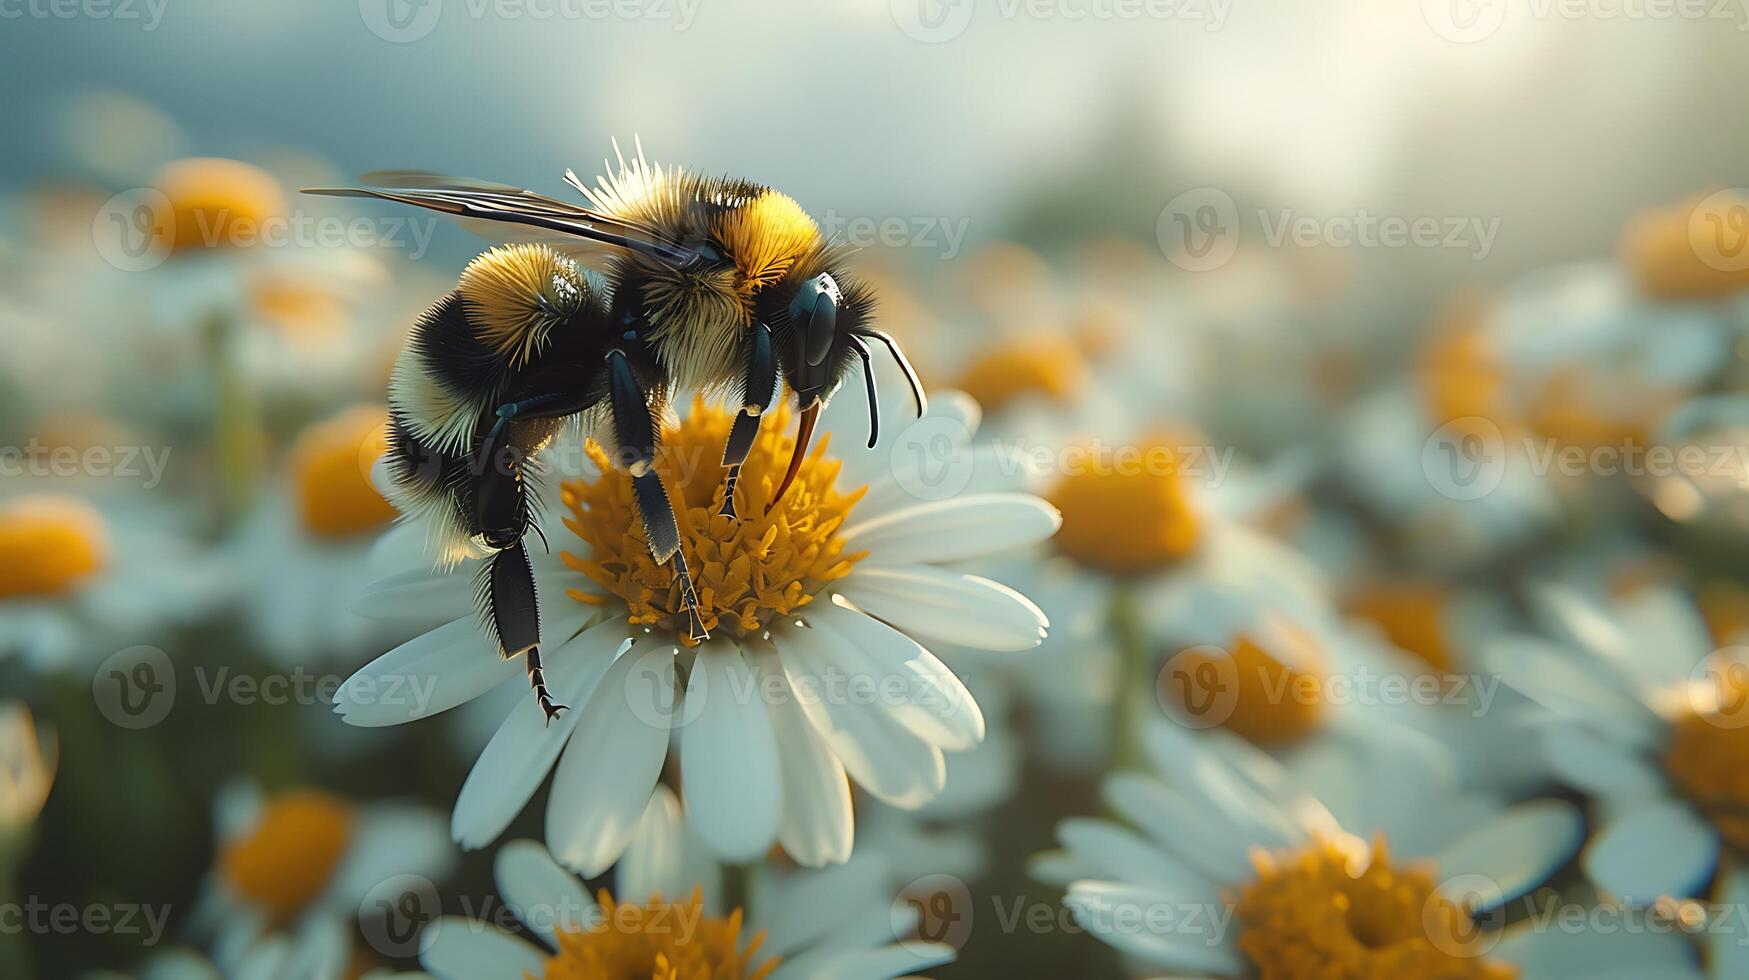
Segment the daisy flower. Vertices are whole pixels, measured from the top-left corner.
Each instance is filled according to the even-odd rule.
[[[546,837],[555,857],[588,877],[601,873],[620,856],[676,740],[686,805],[699,835],[728,861],[752,861],[777,841],[804,866],[845,861],[853,839],[848,777],[877,799],[902,807],[917,807],[942,791],[946,775],[943,752],[969,749],[984,737],[984,717],[960,680],[922,642],[1018,651],[1039,644],[1047,620],[1027,598],[997,582],[941,567],[1047,539],[1059,526],[1055,509],[1029,494],[972,492],[937,500],[914,496],[925,459],[888,447],[861,449],[868,424],[862,398],[836,398],[822,422],[853,437],[812,451],[784,500],[764,512],[793,444],[783,411],[764,425],[739,484],[748,495],[740,521],[716,515],[721,449],[732,418],[699,400],[682,420],[667,422],[658,466],[671,490],[710,641],[695,645],[686,637],[671,573],[649,560],[629,481],[590,443],[581,476],[561,480],[546,510],[551,553],[535,558],[549,682],[558,701],[574,707],[549,725],[532,696],[513,707],[471,771],[456,804],[451,830],[464,847],[479,847],[496,838],[553,769]],[[404,723],[472,700],[521,675],[522,665],[497,658],[472,611],[473,562],[445,574],[417,555],[420,529],[394,531],[384,551],[405,555],[408,569],[375,585],[359,607],[369,615],[447,621],[362,668],[336,695],[337,710],[350,724],[370,726]],[[958,433],[976,406],[951,395],[932,399],[927,425],[946,418]],[[904,429],[897,407],[880,431]]]
[[[378,802],[358,803],[317,788],[296,788],[265,794],[252,784],[240,782],[225,787],[215,804],[218,856],[192,915],[196,931],[211,937],[212,960],[227,976],[242,975],[244,963],[304,964],[308,973],[267,972],[262,976],[338,976],[355,952],[353,922],[370,890],[394,876],[412,874],[441,880],[454,864],[454,850],[444,833],[441,815],[421,806]]]
[[[1749,650],[1738,646],[1715,649],[1706,624],[1693,603],[1675,587],[1654,584],[1608,601],[1585,589],[1545,581],[1531,592],[1536,612],[1554,639],[1528,634],[1502,636],[1489,646],[1488,663],[1509,683],[1547,710],[1541,746],[1558,778],[1595,797],[1600,825],[1582,860],[1587,874],[1601,890],[1622,901],[1641,905],[1705,895],[1724,848],[1749,854],[1749,793],[1741,776],[1749,751]]]
[[[94,661],[122,646],[139,643],[157,631],[194,621],[226,595],[213,562],[198,552],[175,515],[131,492],[86,496],[55,492],[30,492],[0,500],[0,657],[17,656],[36,671],[55,671]]]
[[[660,786],[648,800],[610,889],[602,888],[594,896],[535,841],[506,843],[494,861],[499,894],[538,942],[527,941],[492,925],[458,917],[438,918],[421,935],[421,963],[441,980],[518,980],[525,977],[675,976],[747,980],[830,977],[880,979],[910,974],[954,959],[952,947],[904,939],[915,926],[915,912],[895,907],[880,859],[861,855],[847,864],[819,871],[779,872],[761,864],[750,871],[745,905],[730,908],[722,896],[724,873],[670,791]]]
[[[1365,757],[1331,757],[1324,766],[1285,770],[1249,744],[1228,732],[1191,733],[1159,721],[1147,729],[1145,743],[1153,772],[1115,774],[1104,783],[1105,800],[1129,826],[1102,819],[1071,819],[1058,830],[1065,850],[1042,856],[1034,865],[1041,878],[1069,886],[1065,904],[1088,931],[1145,966],[1183,974],[1287,980],[1318,976],[1510,978],[1512,968],[1487,957],[1471,912],[1500,905],[1531,890],[1568,860],[1583,836],[1579,814],[1563,801],[1543,801],[1507,807],[1492,797],[1461,791],[1451,759],[1431,740],[1381,724]]]
[[[293,446],[285,465],[285,489],[258,500],[228,546],[241,580],[254,585],[244,590],[245,621],[255,642],[276,659],[288,663],[357,655],[374,645],[400,638],[382,623],[363,618],[351,610],[352,599],[371,581],[368,558],[373,543],[397,513],[371,483],[371,469],[386,447],[386,406],[367,404],[349,407],[304,429]]]

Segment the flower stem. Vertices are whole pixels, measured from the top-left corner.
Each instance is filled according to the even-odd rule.
[[[1140,749],[1141,731],[1157,680],[1151,674],[1151,658],[1136,611],[1134,594],[1128,583],[1120,583],[1114,588],[1108,614],[1109,634],[1116,647],[1118,661],[1114,674],[1114,688],[1108,756],[1110,769],[1115,771],[1139,766],[1142,761]]]
[[[205,336],[214,388],[214,420],[213,447],[217,487],[217,522],[220,529],[227,527],[247,509],[257,484],[265,451],[265,440],[259,402],[238,362],[236,320],[227,313],[215,312],[205,322]]]

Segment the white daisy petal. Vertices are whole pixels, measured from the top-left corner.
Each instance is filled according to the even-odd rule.
[[[336,710],[348,724],[365,727],[394,725],[434,715],[479,696],[522,671],[520,662],[499,657],[472,614],[418,636],[371,661],[344,682],[333,697]]]
[[[1540,638],[1525,636],[1499,636],[1484,647],[1483,662],[1510,686],[1559,715],[1574,718],[1608,718],[1623,733],[1639,737],[1658,726],[1658,720],[1629,686],[1612,672],[1598,670],[1595,661],[1578,662],[1563,649]]]
[[[415,872],[436,879],[444,878],[454,864],[455,850],[446,833],[441,815],[425,807],[409,804],[376,803],[361,809],[346,856],[326,890],[325,899],[329,905],[350,912],[355,911],[373,887],[396,875]]]
[[[776,875],[763,868],[755,881],[752,928],[767,932],[762,952],[787,957],[804,948],[839,935],[859,921],[858,913],[875,902],[882,907],[881,921],[890,918],[884,913],[887,902],[882,896],[890,871],[885,861],[861,853],[848,863],[805,875]]]
[[[1058,825],[1057,835],[1059,842],[1073,854],[1093,866],[1100,877],[1151,887],[1162,893],[1180,897],[1206,895],[1217,890],[1215,884],[1194,871],[1189,865],[1170,855],[1138,835],[1108,821],[1089,818],[1070,818]]]
[[[556,948],[555,933],[576,932],[591,926],[598,920],[600,909],[579,880],[558,865],[543,846],[534,841],[524,839],[508,843],[499,850],[494,862],[494,879],[501,897],[516,911],[518,919],[551,947]]]
[[[804,868],[843,863],[850,857],[854,832],[850,791],[842,762],[829,750],[800,707],[775,653],[768,646],[749,649],[758,667],[761,688],[784,692],[766,703],[782,769],[782,815],[778,837],[786,852]]]
[[[1528,921],[1507,929],[1490,953],[1490,958],[1517,966],[1521,971],[1521,980],[1570,980],[1581,977],[1589,980],[1702,980],[1703,976],[1696,965],[1692,945],[1682,931],[1673,929],[1570,927],[1545,928]]]
[[[580,711],[627,642],[625,619],[618,617],[593,627],[552,652],[547,658],[546,674],[555,702],[569,707],[550,722],[531,692],[525,691],[481,753],[463,785],[453,812],[451,830],[456,842],[468,849],[483,847],[498,837],[515,817],[542,782],[579,723]]]
[[[1649,797],[1663,792],[1665,780],[1632,747],[1619,743],[1609,736],[1582,726],[1559,724],[1545,727],[1540,734],[1543,751],[1557,776],[1573,787],[1592,794],[1618,800]]]
[[[841,532],[846,551],[870,550],[870,561],[877,564],[932,563],[963,561],[1029,545],[1051,537],[1062,522],[1057,510],[1038,497],[1016,493],[970,494],[942,501],[918,504],[852,523]]]
[[[525,975],[539,976],[544,972],[546,958],[538,948],[491,925],[459,916],[444,916],[427,925],[420,937],[420,961],[426,970],[442,980],[523,980]]]
[[[1545,800],[1518,805],[1445,847],[1436,858],[1439,872],[1449,880],[1463,876],[1482,876],[1493,882],[1502,901],[1508,901],[1535,887],[1570,859],[1584,839],[1583,820],[1574,806],[1563,800]]]
[[[1145,751],[1168,785],[1209,810],[1250,843],[1276,850],[1304,840],[1306,834],[1269,797],[1213,754],[1207,746],[1223,733],[1209,732],[1194,734],[1169,721],[1159,721],[1145,728],[1143,742]]]
[[[855,506],[859,519],[868,519],[918,504],[928,498],[919,495],[921,490],[932,490],[935,485],[954,487],[959,495],[999,493],[1020,490],[1025,486],[1030,464],[1022,449],[1006,443],[980,443],[973,445],[956,445],[949,460],[930,464],[946,467],[939,484],[928,483],[916,472],[907,472],[902,476],[890,471],[869,481],[867,492]]]
[[[777,749],[756,673],[743,660],[740,652],[730,641],[718,639],[699,646],[686,691],[687,713],[692,719],[679,730],[681,776],[686,813],[695,832],[723,858],[732,863],[746,863],[764,854],[776,838],[781,812],[781,779]]]
[[[1099,881],[1074,882],[1064,901],[1080,925],[1106,943],[1151,965],[1182,971],[1225,975],[1242,974],[1246,964],[1230,947],[1220,933],[1212,928],[1212,918],[1204,914],[1200,928],[1186,915],[1184,899],[1147,886]],[[1183,932],[1142,928],[1143,923],[1169,915],[1168,921],[1186,923]],[[1202,908],[1218,907],[1219,898],[1213,894],[1201,898]]]
[[[781,666],[804,714],[839,759],[848,775],[878,798],[902,808],[915,808],[938,794],[945,783],[945,765],[940,749],[915,735],[893,717],[884,706],[856,703],[858,699],[847,697],[844,674],[833,646],[834,639],[817,630],[792,627],[772,636]]]
[[[674,898],[691,887],[683,878],[686,835],[680,804],[669,787],[658,785],[652,794],[630,844],[615,868],[615,892],[621,900],[639,901],[656,894]]]
[[[1044,613],[1025,596],[1001,584],[977,576],[920,565],[856,568],[838,590],[862,609],[912,635],[978,649],[1016,652],[1037,646],[1045,636],[1048,621]]]
[[[668,713],[674,704],[674,647],[640,641],[616,659],[581,710],[576,730],[559,761],[549,797],[546,820],[548,843],[556,860],[587,878],[601,874],[619,857],[642,815],[666,756],[670,738]]]
[[[1632,808],[1609,821],[1594,837],[1581,859],[1588,876],[1601,888],[1630,903],[1650,903],[1662,897],[1688,897],[1694,895],[1712,873],[1719,857],[1720,841],[1715,831],[1685,803],[1667,800]]]
[[[811,956],[806,953],[792,962],[785,961],[772,975],[772,980],[880,980],[913,975],[921,971],[951,962],[957,957],[953,947],[940,943],[908,942],[879,948],[838,951],[819,951],[826,955]]]
[[[1170,848],[1195,868],[1216,881],[1238,881],[1252,871],[1249,855],[1250,844],[1219,821],[1205,820],[1205,813],[1183,796],[1151,777],[1133,773],[1117,773],[1108,778],[1103,787],[1105,799],[1115,812],[1150,835],[1160,846]]]
[[[877,620],[828,600],[811,605],[802,617],[814,628],[841,640],[829,646],[846,677],[864,693],[870,692],[912,732],[943,749],[960,752],[982,742],[986,727],[978,705],[961,680],[935,656],[905,634]],[[902,682],[903,690],[895,690],[893,682]]]

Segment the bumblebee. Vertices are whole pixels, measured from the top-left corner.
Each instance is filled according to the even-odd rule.
[[[428,516],[436,558],[450,566],[467,557],[486,558],[479,580],[480,615],[504,657],[524,656],[531,686],[549,721],[567,706],[554,704],[543,676],[536,587],[524,537],[540,531],[529,482],[538,478],[537,455],[573,420],[629,475],[652,558],[669,567],[694,640],[706,638],[670,497],[654,465],[662,416],[677,389],[738,397],[740,406],[724,446],[721,513],[734,517],[737,474],[782,383],[793,394],[800,418],[795,450],[773,500],[781,499],[800,469],[821,409],[859,362],[870,404],[870,449],[879,436],[872,344],[883,345],[904,371],[919,417],[926,407],[922,386],[895,339],[871,325],[874,295],[842,268],[848,249],[830,240],[792,198],[752,181],[700,176],[647,163],[640,149],[589,187],[568,170],[564,178],[588,203],[574,204],[506,185],[407,170],[366,175],[361,188],[310,188],[307,193],[378,198],[438,211],[505,243],[473,259],[450,292],[419,317],[391,375],[388,464],[392,500],[403,512]]]

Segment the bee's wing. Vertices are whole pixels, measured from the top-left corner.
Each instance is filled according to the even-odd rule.
[[[509,185],[464,178],[448,177],[422,171],[385,171],[366,175],[363,181],[377,186],[354,188],[305,188],[302,192],[327,196],[368,197],[408,204],[445,213],[487,238],[537,240],[582,251],[600,250],[577,246],[592,245],[637,252],[677,265],[687,265],[697,254],[638,222],[626,220]],[[534,235],[505,236],[505,224],[540,230]]]

